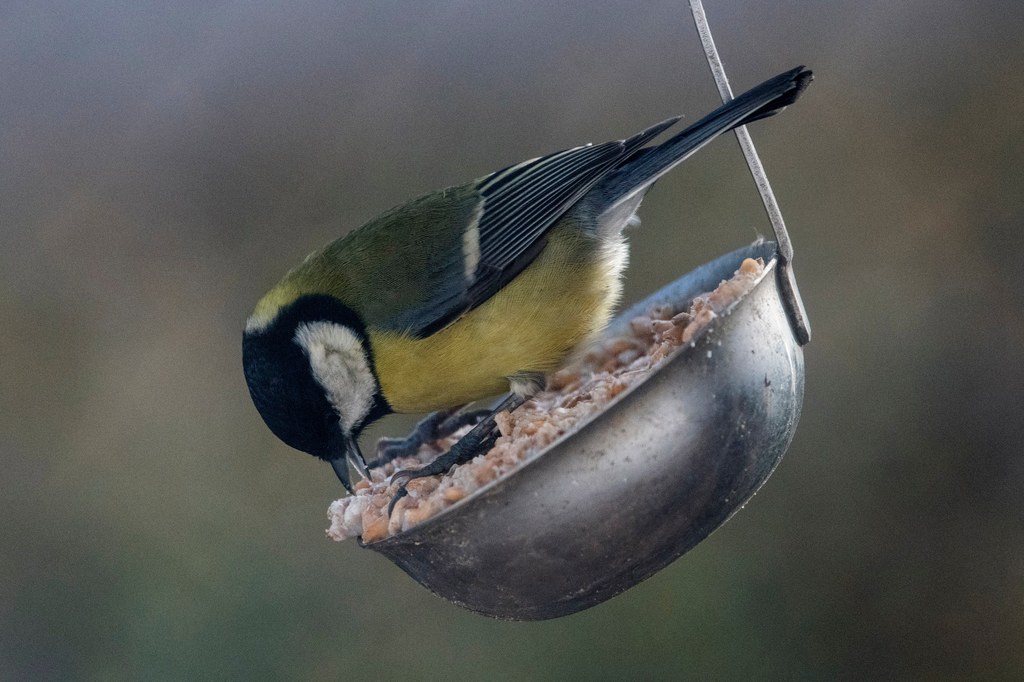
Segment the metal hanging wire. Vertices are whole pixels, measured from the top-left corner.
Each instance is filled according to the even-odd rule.
[[[733,129],[756,185],[775,235],[778,255],[778,273],[780,289],[790,323],[797,341],[801,345],[806,345],[811,337],[811,330],[805,309],[798,290],[792,265],[793,249],[782,214],[746,125]],[[701,0],[689,0],[690,9],[710,68],[724,103],[734,98],[723,64],[716,48]]]

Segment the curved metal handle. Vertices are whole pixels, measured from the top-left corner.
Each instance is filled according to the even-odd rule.
[[[796,284],[795,275],[792,268],[793,248],[779,207],[763,167],[746,126],[739,126],[734,131],[758,190],[774,232],[778,248],[778,278],[785,308],[797,342],[804,346],[810,341],[811,331],[806,312]],[[723,101],[727,102],[733,99],[733,94],[722,62],[715,45],[701,0],[689,0],[690,9],[709,65]]]

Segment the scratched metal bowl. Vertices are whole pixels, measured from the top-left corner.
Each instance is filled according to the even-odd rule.
[[[792,439],[801,409],[804,380],[803,354],[788,323],[777,284],[774,243],[766,242],[732,252],[691,272],[619,315],[608,330],[612,334],[628,333],[629,320],[659,302],[684,303],[730,277],[745,257],[762,257],[769,266],[754,288],[642,382],[622,394],[596,417],[552,444],[541,454],[413,529],[365,546],[386,556],[433,593],[472,611],[502,619],[539,620],[571,614],[611,598],[656,573],[706,537],[746,503],[775,469]]]

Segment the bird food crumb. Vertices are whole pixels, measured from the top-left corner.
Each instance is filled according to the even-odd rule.
[[[448,449],[472,427],[467,426],[451,436],[422,446],[414,457],[401,458],[371,472],[371,479],[356,482],[354,494],[335,501],[329,507],[330,528],[326,531],[329,538],[339,541],[359,535],[363,543],[372,543],[411,529],[536,456],[561,436],[585,422],[631,386],[645,378],[676,349],[689,343],[716,315],[750,290],[765,268],[762,260],[747,259],[742,262],[733,277],[720,283],[715,290],[695,297],[683,310],[660,304],[630,321],[629,335],[600,339],[548,378],[547,388],[513,412],[501,412],[495,419],[500,434],[490,451],[440,476],[413,479],[407,486],[408,495],[397,503],[390,518],[386,510],[398,487],[391,485],[391,477],[397,470],[421,467]]]

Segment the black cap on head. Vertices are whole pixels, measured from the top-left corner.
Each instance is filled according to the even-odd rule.
[[[273,433],[292,447],[333,463],[343,484],[350,489],[345,462],[350,453],[359,453],[355,440],[363,427],[390,412],[390,408],[378,391],[368,412],[357,424],[342,426],[338,413],[312,371],[306,352],[296,340],[296,330],[304,323],[327,322],[345,326],[365,342],[365,327],[356,313],[332,297],[323,295],[301,297],[286,307],[267,325],[245,331],[243,342],[243,368],[251,397],[262,418]]]

